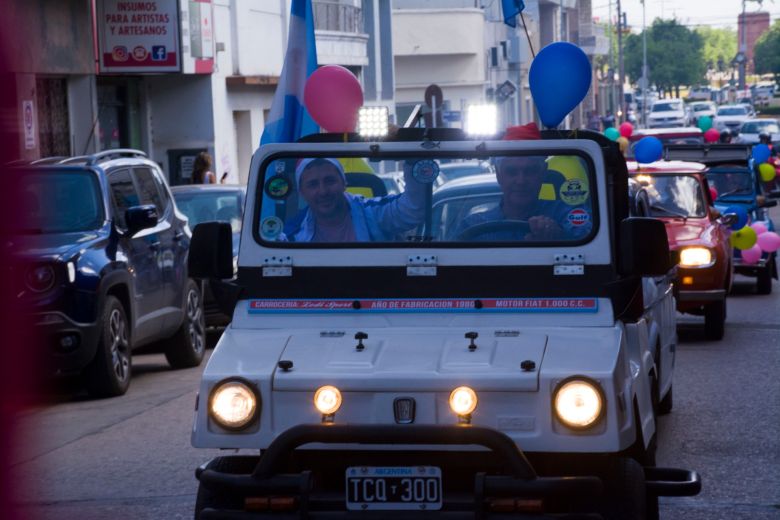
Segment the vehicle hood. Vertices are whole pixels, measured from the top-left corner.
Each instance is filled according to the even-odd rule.
[[[77,252],[90,246],[105,237],[99,229],[93,231],[53,234],[28,235],[13,237],[5,241],[3,248],[4,252],[14,257],[31,259],[56,261],[69,258]]]
[[[483,333],[474,341],[478,348],[469,351],[470,340],[463,337],[467,331],[418,331],[369,330],[362,352],[356,348],[358,342],[351,334],[338,337],[325,337],[315,332],[295,334],[290,337],[280,359],[292,361],[295,367],[289,372],[274,371],[273,389],[283,391],[310,391],[322,385],[337,383],[340,389],[348,391],[380,391],[392,389],[410,391],[449,391],[458,385],[477,385],[484,390],[507,391],[537,391],[539,370],[542,364],[548,336],[539,332],[523,332],[514,337],[497,337]],[[527,371],[520,369],[523,361],[532,361],[536,369]]]
[[[685,222],[680,219],[664,219],[670,249],[675,249],[681,246],[694,244],[711,245],[714,228],[707,219],[694,219],[688,218]]]
[[[725,123],[729,123],[744,122],[749,117],[745,115],[717,115],[717,122]]]
[[[759,140],[759,133],[747,133],[741,132],[738,137],[738,141],[742,143],[749,143],[747,144],[757,143]],[[771,134],[771,139],[773,142],[780,141],[780,134],[776,133]]]

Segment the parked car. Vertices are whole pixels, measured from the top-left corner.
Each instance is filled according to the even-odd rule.
[[[178,211],[158,165],[138,150],[109,150],[94,155],[45,161],[18,167],[8,177],[14,185],[7,193],[19,193],[24,200],[25,215],[3,216],[16,227],[13,251],[25,269],[12,277],[20,302],[34,313],[33,319],[44,338],[45,355],[55,375],[80,374],[88,392],[97,397],[125,394],[131,381],[132,351],[145,345],[162,349],[173,368],[198,366],[203,358],[205,345],[202,295],[198,284],[189,278],[186,265],[190,235],[185,216]]]
[[[734,105],[724,105],[719,107],[716,116],[714,123],[716,128],[720,131],[727,129],[734,135],[738,134],[740,126],[744,123],[751,117],[750,110],[743,105],[736,104]]]
[[[685,127],[687,123],[687,118],[684,104],[682,100],[678,99],[662,99],[654,102],[651,106],[648,116],[648,128],[656,128]]]
[[[726,297],[731,288],[733,256],[729,241],[730,231],[728,227],[737,217],[733,216],[724,217],[714,209],[704,171],[706,166],[699,163],[676,161],[661,161],[649,164],[627,163],[633,182],[631,187],[632,207],[636,215],[661,219],[666,227],[670,248],[679,261],[674,285],[676,290],[676,307],[679,312],[704,316],[704,332],[708,339],[719,340],[723,338],[726,313]]]
[[[178,185],[171,189],[178,208],[187,216],[188,224],[191,229],[204,222],[225,222],[230,224],[233,244],[232,255],[234,267],[236,266],[246,192],[246,186],[217,184]],[[206,326],[224,326],[230,322],[230,317],[221,311],[209,285],[205,283],[204,290],[204,305]]]
[[[234,315],[204,370],[196,403],[192,439],[194,447],[255,450],[245,455],[221,454],[197,469],[196,518],[248,515],[271,516],[283,509],[289,517],[367,515],[376,518],[434,517],[523,516],[526,504],[534,504],[533,515],[597,513],[608,519],[641,518],[657,512],[657,495],[695,495],[702,485],[696,472],[655,467],[656,409],[671,408],[673,364],[661,365],[650,342],[647,311],[642,303],[642,278],[666,275],[671,267],[665,228],[659,220],[629,218],[626,163],[611,142],[598,133],[580,130],[565,139],[557,130],[541,141],[468,141],[461,134],[450,141],[421,128],[414,139],[398,142],[303,143],[261,146],[253,157],[236,280],[226,281],[218,261],[232,249],[221,222],[201,225],[194,232],[189,268],[199,276],[232,287],[236,295]],[[403,160],[408,179],[402,197],[381,201],[388,214],[370,213],[389,228],[381,241],[344,240],[291,243],[285,236],[263,232],[265,222],[298,218],[302,209],[294,193],[285,199],[269,196],[263,186],[287,170],[285,160],[361,156],[390,167]],[[559,199],[543,203],[563,218],[566,233],[528,237],[529,222],[500,220],[468,225],[467,216],[498,209],[498,188],[493,174],[468,176],[445,183],[429,200],[425,183],[434,183],[439,159],[468,159],[476,156],[489,160],[564,160]],[[664,326],[674,331],[674,307],[668,286],[657,298],[670,317]],[[395,212],[404,200],[420,200],[426,201],[412,220]],[[393,233],[417,222],[423,226],[416,239]],[[422,132],[432,133],[438,146],[426,147]],[[523,199],[540,196],[534,183]]]
[[[712,88],[708,86],[698,86],[692,88],[689,93],[688,98],[691,101],[709,101],[711,98]]]
[[[766,192],[753,167],[751,156],[751,145],[724,144],[702,146],[667,146],[666,155],[668,159],[695,160],[707,165],[706,175],[708,182],[716,191],[715,207],[724,215],[730,208],[741,207],[748,215],[751,223],[763,223],[771,232],[776,228],[766,209],[777,205],[777,200],[768,200],[771,194]],[[757,264],[746,264],[742,262],[740,249],[734,249],[734,273],[756,278],[756,286],[758,294],[769,294],[772,290],[772,278],[778,278],[776,253],[764,253]]]
[[[697,126],[699,118],[706,116],[710,117],[714,123],[717,111],[717,106],[714,102],[708,101],[698,102],[688,104],[689,110],[689,119],[688,123],[692,126]]]
[[[780,122],[776,119],[749,119],[742,124],[739,128],[736,142],[743,144],[756,144],[760,142],[759,135],[766,134],[770,136],[770,140],[774,142],[780,141]]]

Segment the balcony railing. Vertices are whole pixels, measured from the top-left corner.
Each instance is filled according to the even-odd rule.
[[[361,8],[353,5],[347,5],[331,0],[313,0],[313,7],[315,30],[337,31],[347,33],[363,33],[363,16]]]

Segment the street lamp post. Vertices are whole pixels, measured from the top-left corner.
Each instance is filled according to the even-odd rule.
[[[642,124],[647,128],[647,103],[648,105],[647,89],[649,81],[648,77],[647,60],[647,50],[646,19],[645,0],[642,0],[643,16],[643,29],[642,33],[643,39],[643,55],[642,78],[642,94],[643,98],[642,107]]]
[[[619,75],[618,96],[619,96],[618,103],[619,108],[616,120],[616,125],[626,116],[626,112],[624,90],[624,66],[622,40],[622,22],[621,1],[617,0],[617,19],[618,55],[618,71]]]

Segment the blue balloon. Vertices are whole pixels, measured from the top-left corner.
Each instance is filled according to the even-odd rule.
[[[729,227],[733,230],[739,230],[746,226],[748,221],[748,213],[743,207],[735,205],[731,205],[725,209],[724,214],[732,213],[737,215],[737,221]]]
[[[756,164],[757,165],[766,162],[769,158],[771,154],[769,147],[765,144],[757,144],[752,149],[752,156]]]
[[[567,42],[556,42],[544,47],[537,55],[530,66],[529,79],[530,89],[542,123],[546,128],[556,128],[563,120],[585,97],[591,85],[592,72],[590,62],[584,52],[577,46]]]
[[[647,136],[638,141],[634,148],[634,154],[635,158],[638,163],[651,163],[660,160],[663,155],[663,143],[658,138],[651,136]]]

